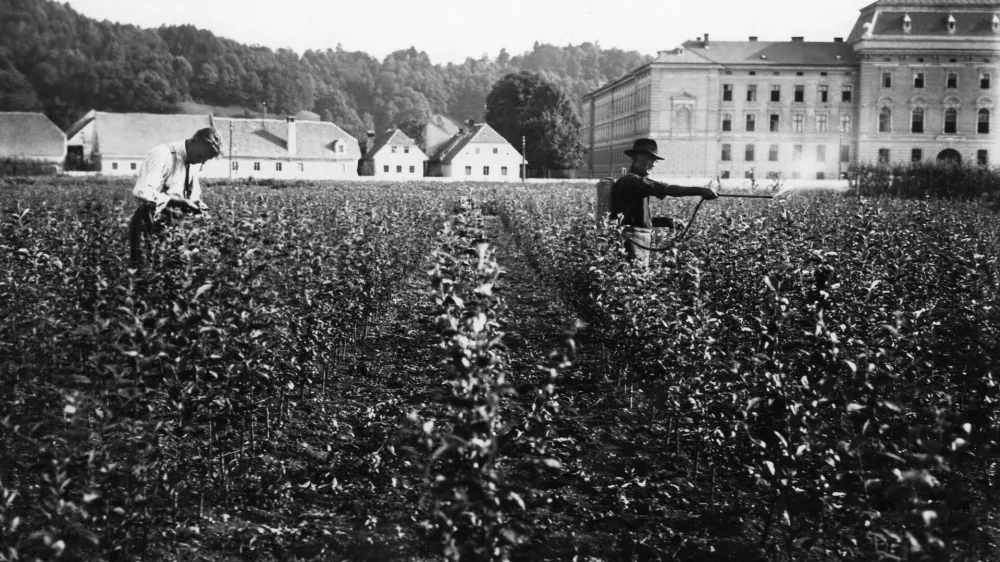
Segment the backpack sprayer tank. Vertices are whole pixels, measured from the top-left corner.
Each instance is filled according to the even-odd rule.
[[[595,210],[595,220],[599,223],[608,217],[612,209],[612,189],[616,180],[610,177],[607,177],[600,180],[596,187]]]

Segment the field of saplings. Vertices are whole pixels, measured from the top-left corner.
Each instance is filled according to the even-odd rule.
[[[483,185],[412,183],[218,184],[206,186],[207,217],[178,217],[153,239],[150,263],[130,270],[126,229],[134,206],[127,181],[47,179],[0,182],[0,560],[263,560],[796,560],[997,560],[1000,548],[1000,219],[977,202],[864,198],[842,194],[793,192],[776,200],[728,199],[706,202],[682,241],[660,231],[648,270],[624,261],[619,231],[593,219],[593,185]],[[696,199],[655,201],[654,213],[688,220]]]

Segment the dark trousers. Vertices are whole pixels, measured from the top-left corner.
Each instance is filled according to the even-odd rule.
[[[184,210],[179,206],[171,203],[158,215],[154,204],[142,204],[135,210],[129,225],[130,259],[131,267],[138,268],[142,267],[151,252],[153,235],[159,233],[186,214],[191,214],[191,211]]]
[[[130,267],[135,268],[141,268],[144,262],[144,253],[148,255],[152,249],[151,236],[156,225],[156,210],[154,205],[143,204],[136,209],[130,221],[128,234],[130,245]]]

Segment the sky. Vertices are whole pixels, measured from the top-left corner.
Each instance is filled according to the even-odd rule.
[[[341,45],[344,50],[363,51],[380,59],[394,51],[412,47],[427,52],[433,63],[463,62],[467,57],[496,56],[503,47],[513,56],[531,49],[535,41],[557,45],[597,42],[604,48],[615,47],[652,55],[708,33],[711,40],[744,40],[754,34],[762,41],[787,41],[793,36],[804,36],[806,41],[832,41],[834,37],[846,37],[857,19],[859,10],[875,0],[771,0],[763,3],[740,0],[652,0],[630,4],[606,0],[171,0],[164,2],[142,2],[135,0],[69,0],[70,7],[89,17],[154,28],[163,25],[191,24],[246,44],[292,49],[300,54],[308,49],[323,50]]]

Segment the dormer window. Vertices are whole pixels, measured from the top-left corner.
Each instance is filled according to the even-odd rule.
[[[993,33],[1000,33],[1000,15],[995,14],[992,19],[992,27]]]
[[[909,15],[907,13],[904,17],[903,22],[903,28],[904,32],[908,33],[911,31],[912,25],[912,21]]]
[[[956,21],[953,15],[949,15],[947,22],[947,28],[949,33],[954,33],[956,28]]]

